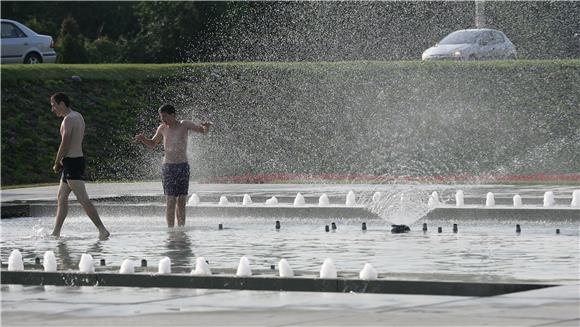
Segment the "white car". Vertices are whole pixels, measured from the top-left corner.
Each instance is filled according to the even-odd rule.
[[[1,41],[0,45],[1,51],[1,64],[12,63],[23,63],[27,64],[48,63],[55,63],[57,55],[55,51],[52,36],[40,35],[24,25],[13,20],[1,19]]]
[[[426,50],[422,55],[422,60],[475,60],[498,59],[515,59],[517,54],[515,47],[503,32],[492,29],[482,28],[480,29],[470,29],[455,31],[448,35],[433,47]]]

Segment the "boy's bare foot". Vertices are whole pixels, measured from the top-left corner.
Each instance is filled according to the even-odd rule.
[[[105,231],[100,231],[99,236],[99,240],[107,240],[109,238],[110,234],[107,230],[103,230]]]

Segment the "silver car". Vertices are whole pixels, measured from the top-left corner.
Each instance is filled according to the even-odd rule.
[[[55,63],[57,55],[55,51],[52,36],[40,35],[24,25],[13,20],[1,19],[1,41],[0,45],[1,51],[1,64],[12,63],[23,63],[27,64],[48,63]]]
[[[423,52],[422,60],[475,60],[498,59],[515,59],[517,54],[515,47],[503,32],[492,29],[483,28],[479,29],[470,29],[455,31],[444,38],[434,46]]]

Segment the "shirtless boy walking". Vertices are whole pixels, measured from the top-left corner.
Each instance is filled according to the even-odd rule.
[[[100,239],[108,239],[109,233],[103,224],[99,216],[86,191],[84,182],[85,162],[82,146],[85,128],[85,123],[82,115],[71,109],[69,97],[64,93],[59,92],[51,96],[51,110],[59,117],[63,117],[60,129],[61,141],[58,152],[56,156],[53,168],[54,172],[58,173],[62,171],[62,176],[57,197],[57,212],[55,226],[52,233],[53,237],[59,237],[61,229],[68,212],[68,199],[72,190],[88,216],[98,229]]]
[[[147,138],[143,134],[139,134],[134,137],[134,141],[143,143],[153,150],[162,140],[165,152],[162,169],[162,180],[164,192],[166,196],[166,220],[168,227],[174,227],[176,219],[178,226],[185,226],[185,206],[188,193],[190,169],[187,159],[187,150],[188,134],[190,130],[196,132],[203,133],[207,133],[212,123],[206,122],[198,125],[189,120],[177,120],[174,106],[167,104],[163,104],[159,109],[160,118],[163,123],[158,127],[156,132],[152,139]]]

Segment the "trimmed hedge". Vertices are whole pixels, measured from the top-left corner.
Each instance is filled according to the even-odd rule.
[[[229,175],[251,175],[277,173],[302,174],[353,174],[431,176],[461,175],[558,174],[580,172],[580,60],[555,61],[427,62],[229,63],[147,65],[2,65],[2,185],[57,181],[58,177],[50,172],[59,141],[58,127],[61,121],[50,112],[49,96],[62,90],[72,95],[73,107],[84,115],[87,125],[85,151],[89,161],[89,175],[91,179],[134,180],[157,178],[162,155],[161,149],[152,152],[130,142],[133,135],[143,131],[150,137],[158,124],[156,108],[165,101],[176,104],[180,118],[196,118],[214,121],[213,131],[206,136],[192,135],[190,146],[192,173],[195,178]],[[71,76],[80,76],[83,82],[73,83]]]

